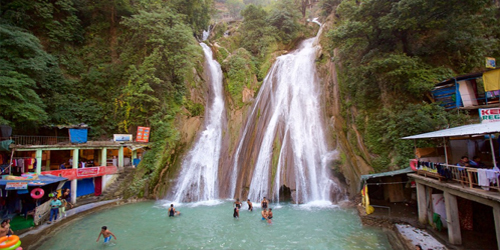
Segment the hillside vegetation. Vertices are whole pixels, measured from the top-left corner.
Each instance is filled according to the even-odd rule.
[[[467,121],[466,111],[447,112],[435,103],[431,103],[427,95],[436,83],[453,76],[484,69],[484,57],[499,57],[500,41],[500,15],[498,2],[487,0],[443,1],[409,0],[366,0],[362,1],[344,0],[337,6],[338,1],[326,0],[321,3],[325,7],[334,6],[328,14],[332,14],[335,23],[328,32],[325,45],[331,58],[340,66],[339,76],[342,114],[346,121],[345,127],[349,128],[353,123],[361,135],[361,139],[372,154],[364,159],[372,165],[376,172],[408,166],[408,159],[413,158],[413,142],[400,140],[401,137],[431,131],[461,124]],[[419,146],[423,147],[433,145],[433,141],[419,141]],[[350,137],[357,138],[356,132],[347,128],[345,132]]]
[[[440,1],[410,0],[322,0],[318,2],[301,0],[270,1],[266,0],[177,0],[165,1],[143,0],[103,0],[95,1],[73,0],[5,0],[0,6],[0,123],[12,125],[16,134],[36,134],[38,129],[50,125],[87,123],[92,137],[108,137],[115,133],[134,133],[137,126],[151,126],[151,148],[142,161],[133,182],[126,191],[126,196],[164,195],[173,177],[178,173],[179,160],[192,143],[195,126],[185,126],[193,119],[202,120],[207,92],[203,72],[203,54],[196,38],[211,24],[212,33],[208,41],[223,69],[228,108],[230,147],[234,146],[247,110],[276,57],[293,49],[302,39],[314,36],[319,28],[306,20],[321,12],[329,24],[322,34],[323,56],[317,60],[319,67],[333,61],[339,66],[340,108],[345,121],[343,133],[354,142],[361,141],[368,149],[368,155],[361,149],[354,151],[377,171],[404,166],[412,155],[412,143],[399,140],[402,136],[429,131],[464,122],[467,116],[460,112],[446,112],[438,105],[430,103],[426,95],[435,83],[454,75],[481,69],[485,56],[498,57],[500,46],[500,14],[497,1],[486,0]]]

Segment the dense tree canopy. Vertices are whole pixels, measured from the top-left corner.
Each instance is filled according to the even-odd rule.
[[[411,156],[411,147],[407,142],[397,139],[402,136],[438,129],[461,121],[451,113],[447,113],[437,105],[423,102],[425,93],[431,90],[436,83],[457,74],[469,73],[474,70],[482,68],[485,56],[495,56],[499,54],[500,43],[498,7],[488,0],[444,1],[409,0],[368,0],[364,1],[344,0],[335,10],[341,21],[328,35],[331,40],[331,48],[340,48],[338,60],[342,65],[341,77],[344,102],[352,104],[360,110],[361,115],[353,119],[345,113],[348,120],[353,120],[364,131],[366,145],[379,156],[375,158],[374,166],[379,170],[394,165],[405,165],[405,161]],[[324,0],[325,5],[335,1]],[[413,118],[414,114],[418,114],[418,121]]]

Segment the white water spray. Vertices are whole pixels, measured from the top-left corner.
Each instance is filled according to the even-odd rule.
[[[205,113],[205,128],[200,134],[194,146],[183,161],[180,175],[175,186],[173,199],[175,202],[192,201],[205,201],[218,199],[218,184],[217,180],[218,176],[219,161],[221,153],[222,139],[222,132],[225,116],[225,110],[223,97],[222,74],[220,65],[217,61],[213,59],[212,51],[205,43],[199,43],[203,48],[207,64],[208,73],[210,74],[210,86],[212,95]]]
[[[316,48],[314,44],[315,38],[311,38],[303,42],[299,49],[289,54],[278,57],[262,85],[251,112],[250,116],[255,116],[255,112],[259,112],[258,122],[265,122],[264,130],[258,132],[263,134],[258,153],[249,190],[248,199],[258,202],[267,194],[279,199],[279,190],[287,172],[292,172],[294,180],[287,180],[294,183],[293,198],[296,202],[304,203],[312,201],[330,201],[331,191],[342,189],[331,179],[328,164],[333,154],[328,149],[325,139],[325,134],[321,117],[320,93],[316,85],[317,81],[315,59]],[[253,123],[247,122],[240,142],[237,148],[233,165],[232,197],[234,197],[237,172],[237,165],[243,143]],[[274,154],[279,154],[273,181],[271,168]],[[280,138],[281,148],[279,152],[272,152],[275,145],[276,138]],[[260,102],[269,102],[262,106]]]

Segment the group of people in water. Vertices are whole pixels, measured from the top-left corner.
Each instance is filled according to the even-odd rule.
[[[261,202],[261,207],[262,209],[261,214],[262,216],[262,220],[266,220],[270,225],[272,222],[273,215],[272,208],[268,208],[269,201],[268,201],[265,196]],[[241,208],[242,204],[239,199],[235,199],[237,200],[233,203],[234,210],[233,215],[234,218],[239,218],[239,211]],[[247,198],[248,209],[249,211],[253,211],[253,205],[249,198],[248,200]]]
[[[272,223],[273,213],[271,208],[268,209],[268,206],[269,202],[265,196],[261,202],[262,213],[261,211],[262,219],[262,220],[266,220],[270,225]],[[236,200],[233,204],[234,209],[233,216],[235,218],[239,218],[239,212],[242,206],[242,202],[238,199],[236,199]],[[174,204],[171,204],[168,210],[168,216],[170,217],[179,216],[181,213],[174,208]],[[249,198],[247,200],[248,210],[252,212],[253,210],[253,205]]]

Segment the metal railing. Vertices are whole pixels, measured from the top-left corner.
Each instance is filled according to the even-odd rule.
[[[70,142],[69,137],[49,136],[33,136],[17,135],[13,135],[15,136],[8,137],[4,137],[0,138],[2,140],[13,140],[15,145],[54,145],[62,143],[68,143]]]
[[[455,182],[461,183],[463,187],[467,186],[471,188],[495,189],[500,191],[500,171],[497,171],[489,169],[483,172],[481,177],[482,181],[479,180],[479,175],[478,171],[484,171],[477,168],[443,164],[433,164],[433,166],[424,166],[418,169],[417,173],[421,175],[454,181]]]
[[[48,145],[67,144],[71,144],[70,137],[52,136],[41,136],[21,135],[14,135],[10,137],[0,137],[0,141],[5,140],[13,140],[15,145]],[[89,137],[87,142],[112,142],[113,138],[104,137],[100,136],[98,137]]]

